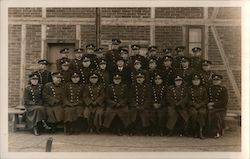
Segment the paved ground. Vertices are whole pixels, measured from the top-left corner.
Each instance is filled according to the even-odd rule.
[[[237,152],[241,151],[241,139],[240,126],[236,130],[226,131],[224,137],[219,139],[208,139],[202,140],[189,137],[161,137],[153,136],[155,137],[137,136],[123,136],[119,137],[114,135],[109,134],[97,135],[84,134],[67,136],[62,133],[54,134],[43,134],[40,136],[34,136],[29,132],[25,131],[21,131],[14,133],[9,133],[9,151],[14,152],[44,152],[45,150],[46,141],[49,137],[53,137],[52,151],[55,152],[104,152],[108,151],[113,152],[125,152],[129,151],[133,152],[158,151],[174,151],[191,152],[214,151],[218,152],[224,151],[228,152],[229,151]]]

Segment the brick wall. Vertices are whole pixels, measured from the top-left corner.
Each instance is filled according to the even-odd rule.
[[[53,17],[70,18],[95,18],[95,8],[46,8],[46,16],[49,17]]]
[[[115,18],[150,18],[150,8],[103,8],[101,9],[102,17]]]
[[[174,48],[177,46],[181,46],[183,42],[182,27],[180,26],[156,26],[155,33],[155,44],[160,47],[158,48],[161,50],[167,47]]]
[[[169,7],[167,8],[156,8],[155,13],[155,17],[158,18],[185,18],[190,19],[199,18],[203,18],[203,8],[199,7]]]
[[[8,38],[9,38],[8,43],[8,60],[9,58],[8,65],[8,78],[9,90],[8,94],[9,102],[9,106],[16,106],[18,105],[20,100],[19,96],[20,86],[20,69],[21,47],[21,25],[9,25]]]
[[[11,17],[42,17],[42,9],[40,8],[9,8],[8,11],[8,16]]]
[[[20,95],[20,71],[21,37],[21,25],[9,25],[9,107],[19,105]],[[113,38],[119,38],[122,40],[127,40],[132,41],[136,40],[150,43],[150,26],[148,25],[143,26],[117,25],[101,25],[101,41],[109,41]],[[241,41],[241,33],[240,26],[218,26],[216,28],[228,59],[231,67],[239,66],[241,57],[240,51]],[[37,66],[36,61],[41,57],[41,45],[42,47],[41,32],[42,28],[40,24],[27,24],[26,47],[26,71],[25,69],[26,77],[31,72],[33,67]],[[183,26],[155,26],[155,44],[161,49],[168,47],[174,48],[175,46],[183,44]],[[204,9],[200,7],[174,7],[164,8],[158,7],[155,11],[155,17],[158,18],[201,19],[204,15],[203,11]],[[151,11],[150,8],[101,8],[101,14],[102,18],[142,18],[140,19],[150,18]],[[76,18],[95,18],[95,8],[46,8],[46,14],[47,18],[72,18],[72,22]],[[67,23],[68,24],[48,24],[46,27],[46,40],[54,39],[55,40],[76,40],[76,25],[72,25]],[[84,48],[87,44],[96,43],[96,26],[91,23],[89,24],[80,24],[80,36],[81,42],[80,46]],[[42,8],[9,8],[9,17],[19,17],[23,18],[38,17],[42,16]],[[209,28],[208,51],[208,58],[216,65],[223,65],[223,62],[211,31]],[[216,71],[224,76],[223,84],[229,89],[230,98],[229,105],[230,109],[239,109],[240,101],[237,100],[231,84],[228,78],[226,70]],[[220,8],[218,14],[217,18],[230,19],[240,19],[240,8]],[[233,74],[240,89],[241,84],[241,70],[233,70]],[[208,11],[209,17],[211,17],[214,8],[209,6]],[[108,47],[106,44],[101,46],[107,49]]]

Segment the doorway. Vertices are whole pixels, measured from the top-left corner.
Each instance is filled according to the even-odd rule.
[[[52,72],[56,72],[57,71],[56,60],[60,58],[61,58],[60,50],[64,49],[65,48],[69,48],[69,52],[70,52],[68,56],[68,58],[73,59],[74,57],[74,52],[73,54],[75,47],[76,49],[75,43],[62,43],[64,44],[56,43],[48,43],[47,55],[47,59],[50,64],[47,69]]]

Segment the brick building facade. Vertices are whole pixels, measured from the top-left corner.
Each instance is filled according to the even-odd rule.
[[[241,8],[231,7],[222,7],[218,8],[210,7],[167,7],[163,8],[66,8],[8,8],[8,14],[9,54],[9,107],[14,107],[20,104],[23,90],[27,82],[27,75],[36,68],[38,59],[43,58],[47,58],[47,49],[50,43],[72,43],[77,47],[85,47],[88,43],[93,43],[108,50],[111,38],[120,38],[125,46],[135,43],[146,47],[148,45],[153,44],[157,45],[160,49],[182,45],[191,46],[190,37],[190,30],[200,29],[201,35],[200,44],[204,51],[203,56],[212,61],[214,65],[212,69],[224,76],[223,83],[229,90],[230,99],[229,102],[229,109],[234,110],[240,110],[241,70]]]

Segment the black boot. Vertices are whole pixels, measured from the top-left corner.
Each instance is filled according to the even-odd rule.
[[[42,121],[43,127],[46,131],[50,131],[52,128],[49,126],[47,124],[43,119]]]

